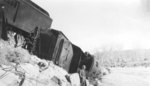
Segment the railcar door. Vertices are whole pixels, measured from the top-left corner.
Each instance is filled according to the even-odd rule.
[[[52,33],[57,37],[57,41],[55,47],[52,59],[54,63],[58,65],[59,66],[60,66],[66,70],[67,71],[69,71],[70,66],[72,59],[73,55],[72,44],[71,43],[62,32],[55,30],[51,29]]]
[[[69,40],[65,39],[64,38],[64,42],[63,46],[59,59],[59,65],[67,71],[69,71],[70,65],[72,59],[73,53],[71,44]]]

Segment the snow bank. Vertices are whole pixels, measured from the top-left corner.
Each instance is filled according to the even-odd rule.
[[[2,40],[0,40],[0,85],[3,86],[72,86],[80,86],[80,84],[79,75],[77,74],[73,75],[69,75],[66,71],[59,67],[53,64],[53,62],[44,60],[45,59],[40,59],[37,57],[33,55],[30,55],[28,51],[22,48],[18,47],[19,48],[14,48],[10,43]],[[71,77],[71,82],[68,81],[65,76],[67,76],[66,75]],[[72,81],[76,80],[76,82],[75,83]],[[75,76],[77,77],[74,77]]]

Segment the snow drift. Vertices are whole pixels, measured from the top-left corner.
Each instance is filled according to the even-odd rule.
[[[0,41],[0,85],[3,86],[80,86],[80,81],[79,76],[77,73],[72,75],[67,73],[66,71],[59,67],[53,64],[53,62],[44,60],[45,59],[40,59],[37,57],[33,55],[29,54],[30,53],[26,50],[20,47],[15,48],[10,44],[14,44],[1,40]],[[71,79],[67,80],[66,76],[69,76],[70,78]]]

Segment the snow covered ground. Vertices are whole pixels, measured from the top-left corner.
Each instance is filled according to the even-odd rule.
[[[146,67],[126,67],[124,68],[113,68],[111,69],[111,73],[103,77],[102,82],[102,86],[150,86],[150,67],[144,68]]]
[[[53,62],[38,58],[39,57],[29,54],[29,52],[28,51],[20,47],[15,48],[12,44],[12,43],[7,42],[2,40],[0,40],[0,86],[71,86],[73,84],[78,84],[77,86],[81,85],[80,84],[79,76],[78,74],[72,75],[68,74],[67,71],[66,71],[60,67],[57,66],[53,64]],[[65,76],[67,76],[65,75],[70,76],[71,81],[75,80],[74,78],[76,75],[76,83],[69,82]]]
[[[73,74],[68,74],[66,71],[59,67],[53,64],[53,62],[44,60],[45,59],[40,59],[37,57],[33,55],[30,55],[27,50],[20,48],[15,48],[9,44],[13,44],[2,40],[0,40],[0,86],[80,86],[80,81],[79,76],[77,73],[72,75]],[[106,75],[102,77],[102,81],[100,82],[99,86],[150,86],[150,67],[129,67],[119,68],[115,67],[117,68],[112,68],[110,69],[111,73],[109,73]],[[70,77],[70,79],[69,81],[66,77],[66,75]],[[87,86],[91,86],[93,85],[89,85]]]

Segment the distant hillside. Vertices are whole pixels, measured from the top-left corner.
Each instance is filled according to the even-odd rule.
[[[122,66],[120,67],[131,66],[129,67],[134,66],[150,66],[150,49],[147,49],[143,50],[132,50],[116,51],[107,51],[97,52],[94,54],[97,59],[99,59],[100,65],[105,66],[111,67]]]

